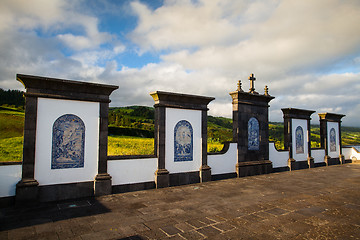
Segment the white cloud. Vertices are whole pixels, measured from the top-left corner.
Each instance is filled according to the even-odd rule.
[[[105,83],[119,85],[120,89],[111,94],[112,106],[139,105],[153,105],[153,101],[149,94],[152,91],[161,90],[209,96],[217,98],[210,105],[209,114],[231,117],[231,98],[228,93],[235,90],[237,81],[241,78],[245,92],[250,88],[247,78],[253,71],[257,79],[255,83],[257,92],[263,93],[264,85],[268,85],[270,94],[276,97],[270,104],[270,121],[284,121],[280,108],[293,107],[321,111],[331,111],[348,115],[343,120],[344,125],[360,125],[357,120],[360,116],[359,96],[360,86],[360,54],[358,24],[360,20],[360,1],[322,0],[315,1],[275,0],[270,1],[226,0],[200,1],[182,0],[165,0],[163,6],[153,9],[138,1],[131,1],[129,7],[137,18],[137,24],[126,40],[126,45],[118,39],[126,33],[115,34],[99,30],[100,15],[94,14],[98,11],[83,11],[86,1],[34,1],[7,0],[0,2],[0,53],[2,60],[0,67],[1,79],[0,86],[7,88],[19,88],[19,84],[15,80],[15,74],[20,73]],[[140,68],[131,68],[126,60],[133,57],[120,57],[130,53],[135,53],[139,48],[140,55],[148,52],[160,58],[160,62],[146,62]],[[128,14],[123,6],[119,12],[111,2],[111,14]],[[38,36],[40,30],[46,37]],[[124,23],[118,22],[113,25]]]

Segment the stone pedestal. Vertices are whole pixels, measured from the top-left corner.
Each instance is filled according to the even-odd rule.
[[[205,165],[203,165],[200,169],[200,181],[202,182],[206,182],[211,181],[211,168],[209,166]]]
[[[342,154],[339,155],[340,164],[345,164],[345,156]]]
[[[155,180],[156,188],[162,188],[169,187],[169,171],[165,169],[157,169],[155,173]]]
[[[94,190],[95,196],[97,196],[108,195],[112,193],[112,185],[111,178],[112,178],[109,174],[105,173],[101,174],[99,174],[95,177],[94,186]]]
[[[38,201],[39,189],[39,183],[34,179],[25,179],[23,178],[16,186],[16,197],[15,195],[16,204],[28,204],[35,203]]]
[[[314,168],[314,158],[312,157],[308,157],[308,160],[307,158],[309,168]]]

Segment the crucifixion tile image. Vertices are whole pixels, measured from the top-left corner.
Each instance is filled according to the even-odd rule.
[[[296,153],[299,154],[304,153],[304,137],[303,128],[300,126],[299,125],[296,129],[295,133],[296,141]]]
[[[174,129],[174,161],[177,162],[188,161],[192,161],[193,159],[193,129],[191,125],[188,121],[184,120],[180,120],[176,125]]]
[[[259,150],[259,123],[257,119],[253,117],[248,121],[248,150]]]
[[[51,169],[76,168],[80,168],[84,167],[84,156],[85,134],[85,126],[82,120],[78,116],[71,114],[67,114],[60,117],[55,121],[53,125],[52,140],[52,150]]]
[[[332,152],[336,152],[336,132],[334,128],[331,128],[330,133],[330,151]]]

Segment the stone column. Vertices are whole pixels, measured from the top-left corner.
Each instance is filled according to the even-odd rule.
[[[175,134],[171,131],[167,132],[167,109],[175,109],[184,110],[184,118],[186,118],[186,111],[199,111],[201,115],[201,151],[200,155],[201,159],[201,164],[197,170],[198,174],[197,178],[200,178],[200,182],[211,181],[211,169],[207,164],[207,113],[208,109],[207,106],[210,101],[214,100],[214,98],[184,94],[157,91],[149,94],[153,97],[155,104],[155,153],[158,159],[158,168],[155,173],[155,179],[156,187],[159,188],[167,187],[171,185],[191,183],[191,182],[194,177],[194,172],[181,172],[171,173],[167,169],[166,159],[171,159],[171,154],[173,153],[166,153],[166,144],[168,136],[167,134]],[[174,180],[176,183],[171,183],[170,175],[172,175]],[[169,157],[165,154],[170,154]],[[170,160],[175,162],[175,159]],[[174,144],[173,142],[168,144]]]
[[[237,157],[238,159],[236,169],[238,177],[241,177],[260,174],[264,174],[272,172],[272,164],[269,158],[269,140],[268,113],[269,103],[274,97],[269,95],[267,85],[265,88],[265,93],[262,95],[255,91],[254,81],[256,80],[253,74],[249,78],[251,85],[249,92],[244,92],[241,87],[241,83],[239,80],[237,90],[233,92],[229,92],[232,98],[233,110],[233,139],[237,144]]]
[[[342,154],[341,131],[341,119],[346,115],[331,113],[319,113],[320,126],[320,130],[321,148],[325,149],[325,155],[324,160],[327,166],[329,165],[346,163],[345,162],[345,158]],[[330,156],[331,149],[329,145],[330,137],[328,133],[329,129],[329,124],[333,124],[333,126],[336,126],[337,130],[337,134],[339,141],[337,145],[339,149],[339,155],[335,157],[334,156]]]
[[[23,151],[22,172],[22,178],[20,182],[16,186],[16,202],[18,203],[35,202],[38,198],[38,187],[39,183],[37,181],[34,177],[35,153],[36,132],[37,112],[37,97],[34,97],[25,93],[26,100],[25,103],[25,112],[24,135]]]
[[[99,160],[98,167],[98,173],[95,178],[94,189],[95,196],[98,196],[111,194],[112,190],[111,177],[107,172],[107,160],[108,138],[108,117],[109,103],[107,102],[100,103],[99,120],[99,152],[98,156]]]
[[[288,166],[290,171],[299,169],[304,168],[310,168],[314,167],[314,160],[311,156],[311,143],[310,138],[311,134],[310,129],[310,122],[311,118],[310,117],[315,111],[301,109],[291,108],[284,108],[280,110],[282,110],[284,119],[284,146],[289,152]],[[294,154],[295,156],[296,150],[296,143],[292,142],[294,138],[293,133],[295,129],[292,128],[297,127],[293,123],[294,120],[306,121],[306,124],[302,125],[306,127],[306,131],[302,133],[305,135],[303,137],[307,136],[307,141],[303,143],[306,144],[307,148],[306,156],[307,160],[303,159],[295,159]]]

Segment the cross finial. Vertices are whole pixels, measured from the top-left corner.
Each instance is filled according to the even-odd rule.
[[[250,93],[257,94],[257,92],[255,90],[254,82],[256,79],[254,76],[253,72],[248,78],[250,81],[250,90],[249,88],[250,92],[249,90]]]
[[[265,90],[265,94],[263,95],[269,96],[268,90],[268,86],[266,85],[264,89]]]
[[[237,91],[242,92],[243,92],[241,85],[242,85],[241,80],[239,80],[237,84]]]

